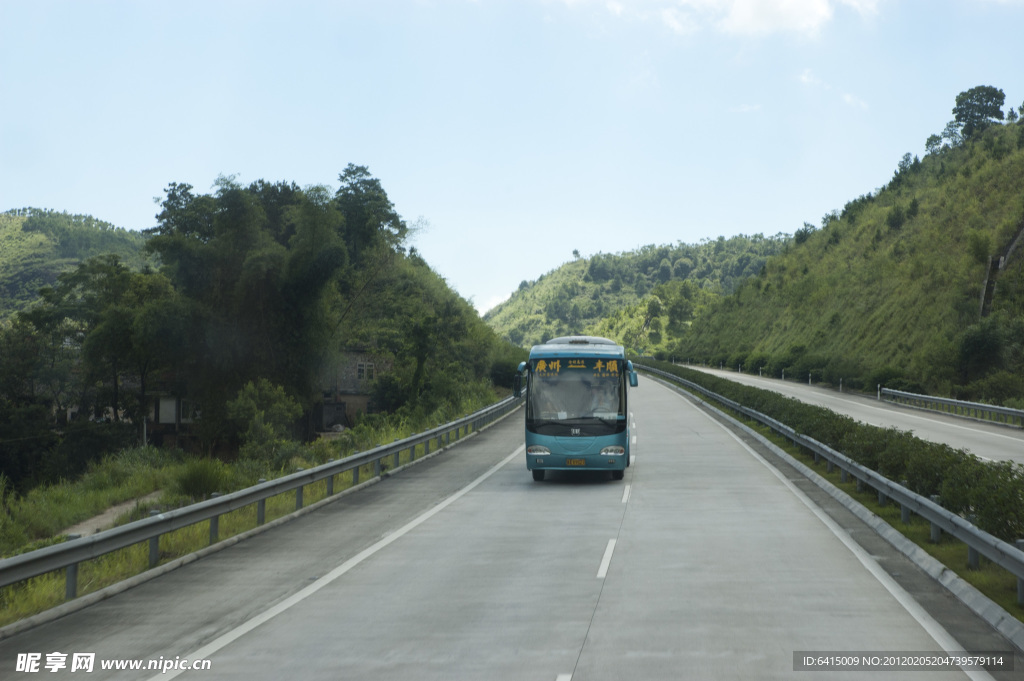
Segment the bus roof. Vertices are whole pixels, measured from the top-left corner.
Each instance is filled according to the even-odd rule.
[[[530,359],[546,357],[598,356],[607,357],[624,358],[624,348],[613,341],[605,338],[589,336],[566,336],[553,339],[544,344],[533,346],[530,353]]]

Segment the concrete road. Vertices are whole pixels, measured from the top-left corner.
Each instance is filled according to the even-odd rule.
[[[545,482],[534,482],[524,466],[521,412],[432,459],[308,515],[58,621],[0,642],[2,678],[13,678],[18,655],[60,653],[96,653],[94,679],[171,679],[178,671],[102,671],[101,660],[209,660],[210,670],[182,672],[202,679],[542,679],[550,681],[617,679],[806,679],[820,676],[793,670],[795,652],[1007,650],[1010,646],[900,557],[878,545],[866,550],[853,539],[864,527],[815,506],[790,478],[684,397],[643,379],[630,404],[636,424],[635,462],[621,482],[599,473],[550,474]],[[899,679],[988,679],[986,672],[900,672]],[[876,671],[843,672],[842,679],[890,678]],[[41,667],[47,678],[76,678],[67,668],[53,675]]]
[[[774,391],[786,396],[829,409],[868,424],[887,428],[892,427],[912,432],[921,439],[948,444],[956,449],[964,449],[989,460],[1006,460],[1024,464],[1024,430],[981,422],[949,415],[896,406],[864,395],[853,393],[841,393],[836,390],[794,382],[690,365],[690,368],[748,385]]]

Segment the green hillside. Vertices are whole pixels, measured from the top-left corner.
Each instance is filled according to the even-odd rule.
[[[671,353],[694,360],[802,377],[874,389],[875,383],[897,383],[936,394],[950,394],[964,399],[1010,401],[1024,399],[1024,212],[1024,124],[994,124],[968,138],[939,147],[934,136],[928,140],[930,153],[920,160],[905,156],[892,180],[879,192],[859,197],[825,218],[820,229],[808,225],[796,233],[792,246],[769,261],[758,275],[746,281],[734,294],[713,302],[686,332],[671,340]]]
[[[560,335],[595,332],[608,325],[605,321],[639,305],[645,306],[670,292],[687,292],[690,304],[675,306],[675,315],[666,325],[689,319],[695,311],[693,301],[734,292],[742,281],[760,271],[767,258],[785,248],[788,236],[765,237],[758,235],[721,238],[696,245],[647,245],[636,251],[613,254],[597,254],[589,258],[577,258],[531,282],[523,281],[510,298],[487,313],[484,318],[498,334],[518,345],[529,346]],[[658,336],[648,337],[645,333],[631,333],[629,347],[655,349],[663,340]],[[628,335],[631,331],[624,326],[620,331]]]
[[[142,250],[146,239],[141,233],[129,231],[91,217],[31,208],[11,210],[0,214],[0,320],[10,317],[13,313],[24,309],[37,299],[39,288],[55,284],[59,275],[74,268],[81,262],[96,255],[114,253],[132,269],[139,270],[150,261]]]

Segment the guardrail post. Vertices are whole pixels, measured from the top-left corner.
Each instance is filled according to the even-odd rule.
[[[903,524],[909,524],[911,519],[911,511],[909,507],[905,504],[901,504],[901,520]]]
[[[357,467],[353,468],[351,472],[352,474],[352,485],[353,487],[359,484],[360,469],[357,465]]]
[[[930,521],[930,539],[931,543],[938,543],[941,541],[942,531],[940,526],[933,521]],[[932,495],[930,498],[933,503],[940,504],[940,497],[937,495]]]
[[[266,498],[257,501],[257,525],[260,526],[265,523],[265,518]],[[260,478],[257,482],[260,484],[266,483],[266,479]]]
[[[1020,606],[1024,606],[1024,578],[1017,576],[1017,604]],[[1017,539],[1013,544],[1020,550],[1024,551],[1024,540]]]
[[[67,566],[66,571],[66,587],[65,600],[71,600],[77,597],[78,563],[74,563]],[[78,534],[68,534],[68,541],[79,539],[82,536]]]
[[[212,545],[218,541],[219,537],[219,515],[211,516],[209,523],[209,544]],[[213,498],[221,496],[220,493],[213,492],[209,497]]]
[[[847,483],[849,479],[849,472],[844,468],[840,468],[840,477],[841,483]]]
[[[160,535],[155,536],[150,538],[149,543],[149,567],[152,568],[156,566],[159,560],[159,543]],[[152,517],[159,515],[160,512],[156,510],[150,510],[149,515]]]

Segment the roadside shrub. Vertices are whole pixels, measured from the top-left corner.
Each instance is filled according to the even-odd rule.
[[[833,357],[827,360],[823,370],[823,381],[833,385],[839,385],[841,380],[844,387],[856,390],[863,389],[865,382],[868,373],[861,364],[855,360],[839,357]]]
[[[884,440],[876,434],[867,432],[860,428],[855,428],[848,431],[843,439],[834,448],[863,466],[873,469],[877,468],[878,463],[884,449]]]
[[[227,469],[221,461],[208,458],[188,460],[181,470],[174,477],[173,486],[175,492],[194,501],[207,499],[211,493],[223,491],[228,475]]]
[[[1024,535],[1024,467],[1008,461],[987,461],[981,466],[976,478],[977,483],[970,491],[970,511],[976,524],[992,534],[1007,541],[1012,541]]]
[[[734,354],[729,357],[726,363],[726,368],[734,370],[741,366],[743,370],[749,372],[749,367],[747,366],[748,360],[748,354],[744,352],[740,352]]]
[[[1016,398],[1024,398],[1024,376],[1006,370],[993,373],[979,380],[973,382],[964,388],[964,392],[968,395],[970,400],[995,404],[1007,404],[1009,400]]]
[[[747,359],[747,364],[748,362],[750,372],[762,370],[769,366],[770,360],[770,356],[764,353],[753,353]]]
[[[934,444],[929,447],[915,446],[908,453],[905,474],[908,489],[923,496],[929,497],[933,495],[940,494],[944,480],[951,468],[956,465],[964,455],[951,447],[943,444]]]
[[[899,482],[905,478],[910,454],[921,441],[915,442],[915,438],[910,433],[893,428],[888,428],[881,432],[881,437],[883,446],[878,456],[876,470],[888,479]]]

